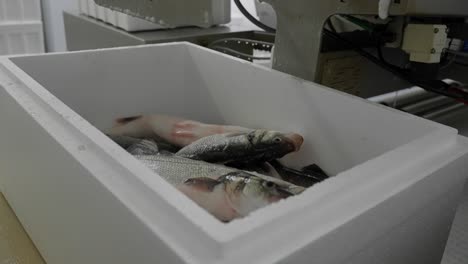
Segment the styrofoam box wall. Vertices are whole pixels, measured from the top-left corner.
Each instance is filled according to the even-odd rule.
[[[41,21],[41,9],[40,0],[0,0],[0,23],[7,22],[30,21]]]
[[[77,263],[168,263],[330,263],[439,264],[450,226],[466,178],[468,143],[454,129],[396,111],[272,70],[186,43],[174,43],[71,53],[0,58],[0,123],[5,124],[0,132],[0,187],[48,264]],[[108,129],[115,118],[143,113],[162,113],[181,116],[202,121],[298,132],[305,136],[303,150],[284,161],[294,167],[316,162],[334,177],[309,189],[304,193],[259,210],[247,217],[227,224],[221,223],[115,144],[100,131]]]
[[[41,22],[23,22],[18,24],[10,23],[0,24],[0,55],[17,54],[26,54],[43,53],[45,50],[44,43],[43,28]]]

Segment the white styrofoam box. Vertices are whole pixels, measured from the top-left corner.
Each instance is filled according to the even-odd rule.
[[[335,264],[342,263],[435,264],[440,262],[454,213],[466,178],[468,142],[454,129],[394,110],[263,67],[187,43],[173,43],[81,52],[0,58],[0,123],[5,124],[0,131],[0,183],[1,189],[47,263],[147,263],[308,263]],[[142,113],[163,113],[209,122],[303,133],[305,140],[302,150],[285,160],[291,167],[316,163],[335,176],[297,196],[258,210],[248,217],[225,224],[217,220],[115,144],[101,132],[109,128],[116,117],[136,115]]]
[[[26,54],[43,53],[45,49],[44,44],[43,30],[41,22],[25,22],[23,23],[14,24],[12,23],[4,24],[0,24],[0,55],[17,54]]]
[[[40,0],[0,0],[0,23],[8,22],[29,21],[41,21],[41,5]]]
[[[153,22],[116,11],[97,5],[94,0],[79,0],[79,4],[80,12],[84,14],[98,19],[115,26],[123,29],[130,32],[135,31],[152,30],[159,29],[168,28],[168,25],[162,25],[156,22]],[[224,14],[215,16],[214,24],[221,24],[230,19],[226,18],[231,15],[229,14]],[[223,2],[224,1],[214,0],[213,6],[218,8],[220,13],[223,13],[220,11],[225,9]]]
[[[92,0],[79,0],[79,4],[80,12],[84,14],[101,20],[105,22],[128,31],[134,31],[151,30],[164,28],[161,25],[142,19],[125,14],[120,12],[114,11],[110,9],[99,6]]]

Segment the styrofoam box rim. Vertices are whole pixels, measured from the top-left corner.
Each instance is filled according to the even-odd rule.
[[[96,172],[95,177],[123,204],[135,215],[156,235],[162,237],[169,246],[180,256],[188,262],[197,263],[206,263],[205,255],[217,260],[222,259],[224,263],[233,263],[237,258],[258,260],[261,264],[280,259],[304,245],[321,237],[426,177],[431,172],[436,170],[467,153],[466,148],[457,147],[458,138],[457,130],[403,113],[399,113],[402,117],[427,123],[433,129],[424,136],[346,171],[320,184],[300,195],[259,210],[247,218],[234,221],[228,224],[223,224],[196,205],[159,177],[155,177],[151,171],[127,153],[49,92],[12,62],[10,58],[27,56],[11,56],[7,58],[0,58],[0,81],[8,80],[9,84],[4,87],[65,149],[92,172],[105,170],[116,173],[111,181]],[[211,56],[222,56],[260,71],[270,71],[283,77],[297,80],[298,84],[343,96],[349,95],[278,72],[237,59],[188,43],[172,43],[89,51],[79,51],[74,53],[110,52],[114,50],[133,49],[150,49],[170,45],[202,50]],[[170,230],[159,226],[154,214],[150,211],[153,199],[160,199],[173,209],[174,215],[178,216]],[[146,182],[153,182],[168,187],[149,191]],[[283,243],[272,251],[271,245],[284,240],[284,234],[290,234],[287,239],[289,243]],[[87,153],[82,153],[76,149],[77,144],[87,145]],[[356,103],[371,104],[375,107],[381,107],[362,99],[355,97]],[[388,177],[371,177],[376,174],[390,175]],[[362,197],[372,197],[372,199],[362,199]],[[180,234],[181,224],[184,231]],[[355,195],[358,190],[361,197]],[[300,232],[306,228],[309,232]],[[126,181],[123,186],[119,181]],[[425,163],[424,170],[420,165]],[[2,71],[7,74],[2,77]],[[193,244],[193,239],[199,242]]]

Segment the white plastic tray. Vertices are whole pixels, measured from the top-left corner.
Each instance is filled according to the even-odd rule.
[[[466,175],[468,143],[454,129],[396,111],[281,73],[186,43],[176,43],[104,50],[7,58],[0,58],[0,122],[2,126],[0,141],[0,187],[47,263],[200,263],[393,263],[439,263]],[[315,162],[335,177],[313,187],[302,194],[257,211],[248,217],[226,224],[221,223],[124,151],[97,129],[108,129],[114,118],[141,113],[165,113],[210,122],[295,131],[305,135],[305,145],[299,153],[288,160],[291,165],[303,165]]]
[[[28,54],[43,53],[45,49],[44,45],[43,26],[41,22],[22,22],[20,23],[12,23],[0,24],[0,55],[17,54]]]

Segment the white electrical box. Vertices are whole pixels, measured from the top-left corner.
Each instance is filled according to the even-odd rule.
[[[187,43],[174,43],[69,53],[0,58],[0,123],[5,124],[0,131],[0,188],[48,264],[111,263],[115,264],[150,263],[236,264],[241,263],[306,263],[335,264],[342,263],[435,264],[440,262],[452,220],[466,179],[468,142],[454,129],[372,103],[356,97]],[[142,113],[162,113],[208,122],[298,132],[306,138],[302,150],[283,161],[291,167],[319,164],[333,177],[308,189],[302,194],[261,209],[244,218],[227,223],[220,222],[126,152],[103,134],[117,117],[136,115]]]
[[[441,59],[441,55],[447,44],[447,25],[419,24],[408,24],[405,30],[402,49],[410,54],[410,61],[425,63],[439,63]]]

